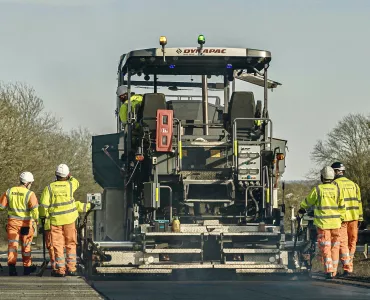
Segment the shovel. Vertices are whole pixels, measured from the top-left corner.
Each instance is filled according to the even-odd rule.
[[[42,277],[44,272],[46,269],[49,263],[49,260],[46,259],[46,250],[45,233],[45,218],[41,218],[41,222],[43,231],[43,262],[38,273],[37,272],[36,276]]]

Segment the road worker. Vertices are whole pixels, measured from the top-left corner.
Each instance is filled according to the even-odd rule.
[[[45,241],[46,247],[49,253],[49,256],[52,269],[53,271],[55,268],[55,254],[53,246],[52,248],[51,232],[50,223],[50,219],[49,217],[45,219],[45,221],[44,228],[40,228],[40,229],[39,233],[42,234],[44,229],[45,231]],[[95,205],[90,203],[83,203],[79,201],[75,201],[76,208],[79,213],[87,213],[90,209],[94,208]],[[54,271],[53,274],[54,276]]]
[[[45,187],[40,200],[40,217],[45,217],[49,219],[50,227],[51,247],[53,248],[55,259],[54,268],[52,272],[52,276],[59,277],[64,277],[67,270],[67,275],[72,276],[77,276],[76,261],[76,246],[77,240],[75,222],[78,217],[78,212],[73,195],[79,186],[78,180],[71,176],[69,168],[66,164],[60,164],[57,168],[55,173],[56,177],[56,181]],[[64,255],[64,247],[66,251],[67,266]]]
[[[339,187],[343,195],[346,208],[346,212],[344,220],[341,226],[340,233],[341,242],[340,251],[340,258],[342,262],[344,271],[343,275],[346,276],[350,275],[353,271],[353,260],[356,248],[356,242],[357,244],[359,222],[363,221],[363,212],[360,189],[358,185],[344,176],[345,172],[345,166],[340,162],[336,162],[331,165],[335,172],[335,179],[333,183]]]
[[[122,123],[127,123],[128,100],[128,90],[126,86],[122,85],[117,88],[117,95],[120,99],[122,104],[120,108],[119,115],[120,119]],[[131,102],[131,111],[134,112],[137,105],[141,105],[144,96],[132,93],[131,94],[130,100]]]
[[[314,223],[317,228],[317,239],[319,248],[321,251],[325,270],[328,280],[336,276],[339,259],[339,250],[340,244],[339,233],[342,221],[345,215],[345,207],[343,195],[338,187],[331,182],[334,180],[334,170],[330,167],[327,166],[321,170],[321,179],[322,183],[312,189],[308,196],[301,202],[299,213],[304,214],[309,207],[314,207]]]
[[[7,190],[0,198],[0,210],[7,209],[8,213],[7,231],[8,239],[8,256],[9,276],[17,276],[16,268],[18,245],[21,244],[23,266],[24,270],[23,274],[28,275],[36,270],[36,266],[32,265],[31,251],[31,247],[34,231],[32,222],[37,222],[39,217],[38,208],[39,204],[36,196],[34,192],[30,190],[31,186],[34,181],[34,177],[32,173],[28,172],[24,172],[19,176],[20,184]]]

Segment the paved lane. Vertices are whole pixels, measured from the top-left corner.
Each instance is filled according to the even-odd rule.
[[[161,281],[153,282],[119,281],[94,281],[92,286],[109,299],[114,300],[122,299],[129,300],[235,300],[253,299],[264,300],[285,300],[290,299],[294,300],[313,299],[317,300],[328,299],[343,300],[352,299],[361,300],[370,299],[370,289],[333,284],[325,282],[309,281],[233,281],[192,282],[190,281],[184,282],[165,282]]]

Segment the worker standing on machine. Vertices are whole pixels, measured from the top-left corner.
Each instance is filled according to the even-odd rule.
[[[78,180],[71,176],[68,166],[64,164],[60,164],[57,168],[55,173],[56,177],[56,181],[48,185],[43,191],[40,202],[40,217],[44,217],[49,218],[50,224],[51,247],[53,248],[55,259],[54,268],[52,272],[52,276],[59,277],[64,277],[67,269],[67,275],[72,276],[77,276],[76,261],[76,248],[77,240],[75,222],[78,217],[77,209],[73,195],[79,186]],[[64,248],[66,249],[67,261],[67,268],[64,255]]]
[[[347,276],[353,273],[353,260],[356,249],[356,245],[358,237],[358,230],[359,224],[363,219],[363,212],[360,189],[358,185],[344,176],[345,172],[345,166],[340,162],[336,162],[331,165],[335,172],[335,179],[333,183],[339,187],[343,195],[346,208],[346,212],[344,220],[341,225],[340,234],[341,241],[340,252],[340,258],[342,262],[344,271],[343,276]]]
[[[120,108],[119,115],[120,119],[122,123],[127,123],[128,100],[128,91],[126,85],[122,85],[117,88],[117,95],[120,99],[122,104]],[[131,100],[131,108],[134,112],[137,105],[141,105],[143,99],[143,95],[137,95],[133,93],[131,93],[130,102]]]
[[[8,189],[0,198],[0,210],[8,209],[7,233],[8,237],[8,256],[9,276],[17,276],[16,267],[18,245],[21,244],[22,252],[22,258],[24,270],[24,275],[29,275],[36,270],[36,266],[32,265],[31,251],[31,247],[34,231],[32,224],[34,220],[37,224],[39,215],[38,210],[38,201],[34,192],[30,190],[31,186],[34,181],[33,173],[28,172],[23,172],[20,176],[20,185]]]
[[[307,208],[314,206],[314,223],[317,228],[317,238],[319,249],[321,250],[325,271],[329,280],[336,276],[339,259],[340,236],[339,235],[341,224],[345,216],[345,207],[343,195],[338,187],[331,182],[334,180],[334,171],[332,168],[327,166],[321,170],[321,179],[322,183],[312,189],[308,196],[301,203],[299,213],[304,214]]]

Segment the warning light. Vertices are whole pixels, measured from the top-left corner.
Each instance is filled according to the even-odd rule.
[[[169,68],[174,69],[175,67],[175,65],[170,65]]]
[[[139,154],[135,156],[136,161],[140,161],[140,162],[144,160],[144,156],[141,154]]]
[[[167,43],[167,38],[165,36],[161,36],[159,40],[160,41],[160,45],[163,46],[165,46]]]
[[[204,35],[199,35],[198,38],[198,44],[202,45],[205,44],[205,39]]]
[[[232,64],[227,64],[226,67],[227,69],[231,69],[232,68]]]
[[[277,156],[277,160],[284,160],[285,156],[283,153],[278,153]]]

